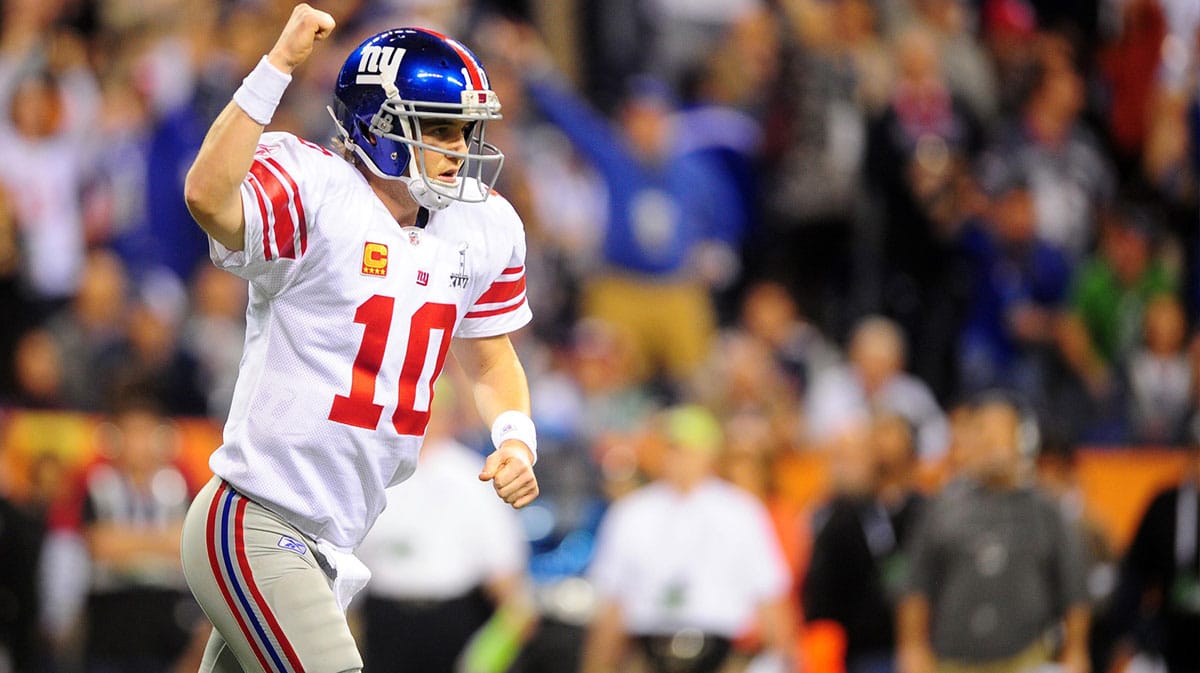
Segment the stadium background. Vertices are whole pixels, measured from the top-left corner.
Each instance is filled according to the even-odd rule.
[[[1119,554],[1151,494],[1177,480],[1196,435],[1200,362],[1197,220],[1199,10],[1188,0],[611,0],[595,2],[342,0],[312,3],[339,17],[339,35],[299,72],[272,126],[321,141],[332,132],[324,109],[333,75],[351,44],[382,26],[409,23],[434,26],[475,46],[501,95],[506,117],[492,138],[509,156],[499,188],[525,217],[529,240],[529,296],[536,318],[517,340],[530,374],[542,442],[543,502],[524,514],[534,551],[529,572],[537,584],[583,573],[595,524],[609,498],[655,474],[660,451],[642,423],[673,400],[698,399],[718,413],[738,440],[724,463],[727,474],[768,501],[798,576],[802,576],[810,511],[838,486],[841,431],[818,432],[810,394],[821,374],[843,367],[853,327],[865,316],[886,315],[908,340],[904,367],[931,392],[953,438],[954,411],[976,390],[998,385],[1017,389],[1042,417],[1044,472]],[[3,496],[41,516],[70,495],[73,474],[100,456],[100,426],[114,396],[134,388],[154,394],[176,420],[180,459],[198,479],[217,441],[239,357],[244,288],[206,267],[206,244],[182,204],[182,177],[208,123],[271,42],[291,3],[262,1],[5,0],[0,18],[0,139],[0,380]],[[614,252],[604,181],[520,80],[560,79],[575,98],[637,133],[639,120],[669,120],[679,131],[655,165],[689,162],[719,195],[666,263],[653,266]],[[598,317],[590,292],[615,279],[643,290],[667,283],[702,289],[707,305],[697,314],[665,309],[654,318],[703,344],[704,357],[680,363],[647,338]],[[945,445],[922,452],[921,481],[932,492],[952,471]],[[1043,255],[1012,272],[1008,252],[1036,247]],[[634,227],[624,244],[653,247],[655,233]],[[483,450],[482,430],[464,422],[463,441]],[[1171,373],[1146,378],[1147,361]],[[844,409],[834,424],[862,421]]]

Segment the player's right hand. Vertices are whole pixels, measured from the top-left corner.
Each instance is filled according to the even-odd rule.
[[[316,41],[324,39],[330,35],[336,24],[332,16],[325,12],[314,8],[305,3],[299,3],[294,9],[280,36],[268,55],[269,62],[281,71],[289,74],[310,56]]]

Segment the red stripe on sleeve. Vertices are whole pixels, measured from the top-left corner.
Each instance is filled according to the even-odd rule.
[[[296,210],[298,222],[301,256],[306,252],[307,243],[306,218],[299,188],[288,172],[273,158],[269,158],[265,160],[270,163],[287,182],[291,189]]]
[[[246,180],[252,188],[255,194],[259,208],[262,221],[263,253],[265,259],[269,261],[273,259],[272,249],[269,236],[270,220],[261,188],[256,178],[251,177]]]
[[[268,623],[269,628],[284,652],[295,673],[304,673],[304,669],[296,653],[256,584],[253,577],[246,552],[244,537],[244,518],[245,510],[249,500],[244,498],[238,498],[235,522],[235,550],[239,566],[245,582],[254,600]]]
[[[489,317],[506,313],[516,310],[525,304],[526,299],[522,298],[520,301],[510,306],[489,310],[468,312],[465,316],[465,318],[480,318]]]
[[[519,266],[506,268],[501,271],[500,275],[510,275],[523,272],[525,267],[522,265]]]
[[[274,232],[276,244],[280,258],[295,258],[295,228],[289,205],[290,198],[281,180],[260,160],[255,160],[249,171],[259,180],[266,195],[269,199],[274,217]]]
[[[517,279],[512,281],[499,281],[493,282],[487,291],[476,301],[476,305],[505,302],[513,300],[526,290],[526,283],[525,276],[523,275]]]
[[[327,156],[333,156],[332,152],[331,152],[326,148],[317,144],[302,138],[297,138],[301,143],[313,149],[317,150],[321,152]]]

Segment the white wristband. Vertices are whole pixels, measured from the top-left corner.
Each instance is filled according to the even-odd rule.
[[[535,427],[531,418],[522,412],[514,410],[502,412],[495,420],[491,428],[491,437],[494,447],[499,448],[502,443],[509,439],[515,439],[524,443],[529,447],[535,463],[537,458],[537,444]]]
[[[242,84],[233,95],[234,102],[254,120],[265,127],[269,124],[285,90],[291,81],[292,76],[279,70],[269,62],[267,56],[263,56],[258,64],[244,79]]]

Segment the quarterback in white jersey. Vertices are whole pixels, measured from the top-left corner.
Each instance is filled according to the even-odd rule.
[[[454,202],[430,216],[426,227],[398,226],[365,179],[348,161],[288,134],[265,133],[241,190],[246,222],[244,250],[234,252],[213,240],[213,258],[218,265],[251,281],[245,352],[223,443],[210,460],[213,471],[248,496],[276,511],[307,534],[344,547],[356,547],[387,501],[383,489],[407,478],[414,471],[430,408],[431,388],[445,361],[452,338],[475,338],[509,334],[532,317],[525,296],[523,231],[509,202],[495,195],[479,205]]]
[[[514,208],[489,188],[504,156],[483,140],[486,121],[498,119],[500,106],[477,59],[462,44],[432,31],[410,27],[385,31],[366,40],[348,56],[334,89],[334,114],[341,136],[338,154],[286,133],[263,133],[294,70],[334,28],[332,16],[299,4],[278,40],[211,127],[184,185],[188,207],[210,237],[213,262],[250,282],[246,344],[223,443],[209,461],[215,476],[193,504],[184,527],[183,558],[188,584],[215,626],[201,671],[342,672],[362,669],[342,611],[369,575],[352,553],[386,504],[385,488],[412,475],[428,421],[433,385],[451,351],[472,380],[480,415],[492,426],[493,451],[480,474],[506,503],[521,508],[537,497],[536,442],[523,369],[507,336],[532,318],[525,296],[523,228]]]

